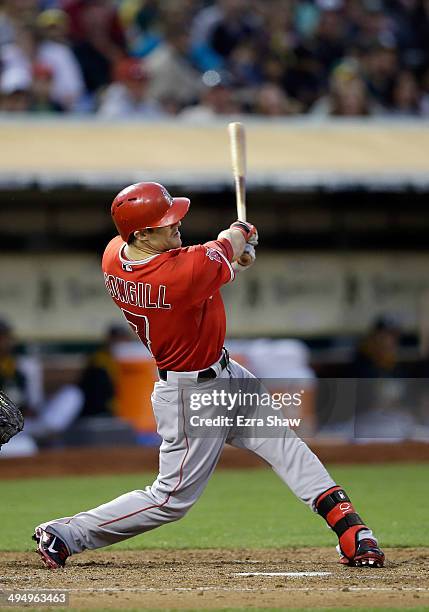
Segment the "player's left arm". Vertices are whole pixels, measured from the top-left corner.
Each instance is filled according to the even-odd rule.
[[[211,241],[205,245],[219,250],[227,257],[230,262],[235,262],[241,258],[246,253],[246,245],[256,246],[258,243],[258,233],[256,227],[248,222],[236,221],[227,229],[220,232],[216,241]],[[248,259],[247,254],[244,259]]]

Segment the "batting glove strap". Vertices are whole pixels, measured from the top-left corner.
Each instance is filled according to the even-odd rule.
[[[246,241],[256,247],[258,243],[258,233],[256,227],[250,223],[243,221],[238,220],[230,225],[230,229],[237,229],[241,231]]]

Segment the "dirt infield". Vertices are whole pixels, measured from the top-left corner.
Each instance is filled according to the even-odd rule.
[[[429,549],[391,549],[386,551],[388,559],[385,569],[350,568],[339,565],[333,548],[291,549],[278,550],[197,550],[175,551],[156,550],[123,552],[107,551],[88,552],[70,559],[65,570],[49,571],[42,566],[36,553],[1,553],[0,558],[0,590],[37,589],[63,589],[69,594],[71,607],[88,608],[197,608],[244,607],[308,607],[331,606],[394,607],[429,606]],[[239,576],[238,574],[257,572],[327,572],[322,576]]]
[[[145,471],[156,471],[158,467],[158,449],[145,447],[83,448],[46,450],[33,457],[0,459],[0,479],[13,479],[19,477],[36,477],[91,474],[110,474],[139,473]],[[309,441],[310,446],[323,463],[360,464],[394,462],[429,462],[429,443],[418,442],[358,444],[352,445],[344,443],[314,442]],[[219,467],[225,469],[253,468],[263,466],[263,461],[252,453],[226,446],[219,461]]]

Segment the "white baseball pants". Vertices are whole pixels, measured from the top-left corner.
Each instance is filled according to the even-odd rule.
[[[335,484],[323,465],[307,445],[287,428],[283,437],[267,438],[253,438],[236,436],[233,428],[224,427],[220,435],[213,437],[189,437],[186,432],[182,402],[184,396],[178,392],[178,379],[185,382],[187,393],[210,389],[211,380],[196,384],[196,373],[169,373],[167,382],[160,381],[155,384],[152,400],[158,431],[163,440],[160,448],[159,475],[153,484],[141,490],[132,491],[98,507],[75,515],[45,522],[39,527],[60,537],[67,545],[72,554],[109,545],[137,535],[183,517],[201,495],[218,461],[225,442],[237,447],[249,449],[264,459],[299,498],[310,507],[317,496]],[[254,378],[252,374],[231,359],[229,366],[221,372],[218,363],[213,366],[221,378],[233,380]]]

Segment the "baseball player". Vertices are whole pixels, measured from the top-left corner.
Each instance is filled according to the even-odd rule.
[[[230,358],[223,346],[227,321],[219,288],[234,280],[235,274],[253,265],[258,237],[256,228],[250,223],[236,221],[214,240],[201,245],[181,247],[180,225],[190,206],[189,198],[173,198],[161,184],[145,182],[127,187],[116,196],[110,209],[119,234],[107,245],[102,262],[106,289],[129,323],[155,359],[159,374],[152,396],[153,410],[161,439],[158,477],[151,486],[127,493],[94,509],[43,523],[36,528],[34,536],[39,554],[50,569],[62,568],[70,555],[116,543],[183,517],[201,495],[226,443],[251,450],[268,462],[280,477],[302,501],[324,518],[340,539],[338,549],[341,563],[352,566],[383,566],[384,556],[373,534],[356,512],[344,490],[336,484],[316,456],[289,428],[275,438],[254,438],[241,436],[233,427],[224,426],[219,435],[211,437],[192,437],[188,435],[185,413],[186,394],[180,391],[179,382],[185,385],[187,392],[209,391],[218,381],[232,386],[233,381],[255,380],[252,374]]]

